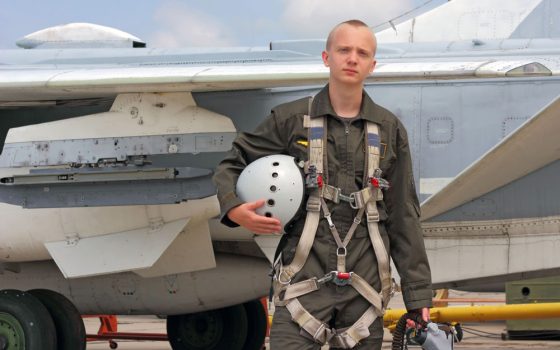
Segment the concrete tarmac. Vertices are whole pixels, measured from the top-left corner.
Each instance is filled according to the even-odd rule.
[[[462,342],[455,345],[455,349],[502,350],[543,349],[551,350],[553,349],[560,350],[560,341],[520,341],[502,340],[502,334],[506,332],[505,320],[492,322],[471,324],[463,324],[464,337]],[[165,321],[154,316],[118,316],[118,331],[126,332],[166,333]],[[167,342],[159,341],[140,341],[116,340],[119,349],[126,350],[171,350],[171,346]],[[504,293],[469,293],[452,291],[450,297],[473,298],[482,298],[505,299]],[[86,329],[89,334],[96,334],[100,324],[98,319],[85,318]],[[108,340],[88,342],[87,350],[100,349],[110,349]],[[392,336],[386,329],[384,339],[383,349],[390,349]],[[390,307],[395,308],[403,308],[402,299],[397,295],[391,302]],[[409,347],[409,349],[421,349],[418,347]],[[325,350],[329,347],[325,347],[321,350]]]
[[[556,350],[560,349],[560,341],[505,341],[501,340],[501,335],[505,330],[505,322],[489,322],[491,323],[465,324],[464,327],[465,333],[463,341],[455,346],[455,349],[506,350],[539,349]],[[161,320],[155,317],[145,316],[121,316],[119,319],[119,331],[130,332],[165,333],[165,320]],[[171,350],[170,346],[167,342],[157,341],[139,341],[117,340],[118,349],[127,350]],[[108,340],[101,341],[89,342],[87,346],[87,350],[100,349],[110,349]],[[96,319],[89,319],[85,321],[88,333],[96,333],[99,323]],[[391,334],[387,331],[384,338],[383,349],[391,349]],[[483,332],[487,333],[484,337],[467,333],[472,330],[478,333]],[[421,348],[415,347],[409,347],[412,350]],[[326,346],[323,350],[328,349]]]

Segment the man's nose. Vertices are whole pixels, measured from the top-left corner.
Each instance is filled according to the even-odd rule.
[[[348,56],[348,63],[352,63],[353,64],[357,63],[357,53],[355,51],[351,51],[349,55]]]

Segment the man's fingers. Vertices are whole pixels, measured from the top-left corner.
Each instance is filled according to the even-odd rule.
[[[259,229],[264,229],[275,230],[280,231],[282,227],[281,226],[278,221],[268,222],[256,221],[252,223],[252,226]]]
[[[261,215],[255,213],[255,215],[251,217],[252,221],[262,224],[271,224],[279,225],[281,224],[279,220],[279,219],[272,217],[268,217]]]
[[[248,209],[253,210],[253,211],[263,206],[265,202],[263,201],[265,200],[256,200],[258,201],[250,202],[246,203]]]
[[[233,208],[228,212],[228,216],[231,220],[253,232],[262,234],[271,233],[278,233],[282,232],[282,226],[278,218],[262,216],[256,213],[256,209],[264,205],[264,200],[259,200],[254,202],[245,203],[237,207]]]
[[[281,231],[281,227],[279,226],[254,226],[251,231],[261,234],[270,233],[280,233]]]
[[[263,219],[253,221],[250,228],[252,232],[259,233],[278,233],[282,231],[282,228],[278,220],[264,217],[260,217],[268,220],[261,220]]]
[[[427,322],[430,320],[430,312],[429,308],[423,308],[422,311],[422,319]]]

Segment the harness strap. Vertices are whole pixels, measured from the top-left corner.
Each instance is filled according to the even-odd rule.
[[[318,290],[320,286],[316,277],[303,281],[291,284],[284,287],[279,294],[281,301],[287,301],[301,296],[312,292]]]
[[[366,173],[368,178],[365,179],[364,183],[370,178],[374,176],[375,172],[379,167],[380,149],[379,130],[379,126],[375,123],[370,122],[366,122],[366,144],[367,148],[366,152],[367,153],[365,175]]]
[[[329,342],[334,335],[334,332],[324,323],[318,320],[305,309],[297,299],[291,299],[286,305],[286,307],[290,313],[293,321],[295,322],[317,342],[321,344],[325,344]]]
[[[383,307],[386,308],[391,296],[392,288],[392,283],[389,257],[384,245],[378,226],[379,218],[379,214],[376,203],[369,200],[366,204],[366,217],[369,235],[376,256],[381,283],[382,288],[381,292],[383,299]],[[377,169],[379,168],[380,152],[379,129],[378,124],[366,122],[367,144],[367,173],[368,179],[373,178]],[[381,200],[383,197],[381,189],[377,189],[377,200]]]
[[[303,331],[304,331],[316,342],[323,345],[328,343],[331,347],[351,349],[358,344],[360,340],[366,338],[370,335],[369,328],[379,316],[374,306],[370,306],[358,320],[348,328],[336,330],[331,328],[326,324],[317,319],[306,310],[297,299],[292,299],[286,305],[287,310],[289,311],[293,321],[297,323]]]
[[[389,259],[378,227],[379,217],[376,201],[383,199],[381,188],[373,188],[369,183],[379,166],[379,146],[378,125],[366,121],[366,137],[367,153],[364,172],[364,189],[346,196],[342,194],[340,189],[328,185],[328,181],[324,181],[322,186],[311,193],[307,203],[307,218],[292,262],[286,266],[280,266],[275,288],[277,305],[285,305],[293,320],[315,341],[321,344],[329,343],[331,347],[351,348],[370,335],[369,328],[376,319],[383,314],[389,300],[392,286]],[[377,259],[382,288],[379,294],[366,280],[352,272],[348,283],[371,304],[364,314],[351,326],[345,329],[334,330],[316,318],[303,307],[297,298],[319,289],[324,279],[313,278],[290,285],[291,280],[303,267],[311,250],[318,226],[321,208],[337,244],[337,268],[339,272],[346,272],[345,260],[347,247],[365,212],[370,239]],[[326,176],[326,130],[324,117],[311,118],[305,115],[304,126],[308,128],[309,152],[309,165],[314,165],[317,175]],[[352,207],[359,210],[343,242],[333,222],[325,199],[339,203],[340,200],[348,201]]]
[[[325,184],[321,190],[321,196],[326,199],[338,204],[340,201],[344,201],[349,202],[350,206],[355,209],[359,209],[363,207],[367,201],[368,201],[372,198],[378,198],[380,193],[379,189],[375,188],[366,187],[359,191],[354,192],[348,195],[344,195],[341,189],[331,185]]]
[[[384,313],[384,306],[382,298],[380,295],[368,282],[358,275],[356,273],[352,274],[350,285],[363,297],[373,306],[378,316],[382,316]]]
[[[339,273],[338,272],[332,272],[320,280],[315,277],[299,282],[281,287],[282,288],[278,296],[281,301],[289,302],[290,300],[315,291],[320,289],[321,285],[334,279],[334,274]],[[351,286],[375,308],[379,316],[384,315],[384,302],[382,296],[364,279],[355,273],[351,273],[347,283],[347,285]]]
[[[367,207],[368,211],[367,215],[369,236],[377,259],[378,269],[382,288],[381,292],[383,299],[383,308],[387,307],[391,294],[392,288],[392,283],[389,258],[387,253],[378,227],[379,215],[376,204],[370,202]]]
[[[292,261],[289,265],[281,267],[278,277],[278,282],[281,284],[289,284],[292,278],[303,268],[313,244],[319,223],[320,215],[320,198],[316,189],[309,197],[306,206],[307,214],[302,234],[298,243],[294,257]]]
[[[309,144],[308,148],[309,156],[309,162],[316,167],[317,174],[328,176],[324,170],[326,167],[326,153],[324,149],[326,142],[326,130],[324,121],[324,117],[318,117],[312,118],[306,115],[307,122],[309,126],[308,131],[308,138]]]
[[[361,221],[361,217],[363,216],[365,207],[362,207],[358,212],[353,221],[353,222],[346,235],[344,241],[341,240],[340,236],[336,227],[331,218],[331,214],[325,201],[322,197],[321,200],[321,204],[324,216],[327,220],[329,224],[329,228],[337,244],[337,270],[340,272],[346,272],[346,264],[345,260],[346,256],[346,247],[352,238],[354,233]]]
[[[369,328],[377,318],[378,316],[373,306],[370,306],[366,311],[353,325],[346,329],[337,331],[334,337],[329,342],[330,348],[343,348],[350,349],[358,345],[360,340],[366,338],[370,335]]]

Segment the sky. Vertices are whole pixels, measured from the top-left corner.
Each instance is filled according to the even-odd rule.
[[[0,49],[16,48],[15,41],[28,34],[52,26],[76,22],[87,22],[116,28],[134,35],[147,42],[148,47],[268,46],[270,41],[310,38],[324,38],[330,29],[336,24],[347,19],[358,18],[372,26],[378,25],[425,4],[431,9],[447,0],[181,0],[0,0]]]

